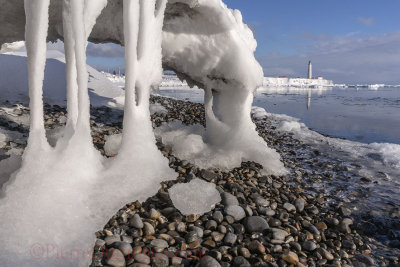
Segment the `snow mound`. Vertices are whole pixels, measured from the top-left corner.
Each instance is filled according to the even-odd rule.
[[[187,160],[203,169],[214,168],[219,168],[223,170],[229,170],[238,166],[244,161],[254,161],[267,167],[261,171],[266,174],[275,173],[285,174],[285,169],[281,167],[278,154],[277,156],[270,150],[262,139],[252,139],[253,143],[247,139],[247,136],[238,136],[230,141],[229,145],[225,147],[220,147],[206,142],[208,138],[207,131],[203,126],[198,124],[189,126],[186,126],[179,122],[165,123],[161,126],[155,129],[155,133],[157,137],[161,138],[163,143],[171,148],[174,155],[179,158]],[[278,164],[274,165],[275,161]]]
[[[219,192],[216,188],[215,184],[204,181],[197,178],[185,184],[177,184],[172,187],[168,190],[169,194],[174,206],[184,215],[188,215],[195,214],[202,215],[207,212],[211,211],[213,206],[221,201],[221,198]]]

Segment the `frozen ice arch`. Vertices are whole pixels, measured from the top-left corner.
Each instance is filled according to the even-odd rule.
[[[262,70],[253,55],[256,43],[250,30],[243,24],[240,12],[230,10],[219,0],[208,0],[186,1],[168,0],[51,0],[0,0],[0,43],[25,40],[28,54],[29,85],[31,114],[30,135],[22,167],[4,188],[5,196],[0,202],[0,218],[8,218],[0,222],[0,238],[7,244],[0,253],[0,260],[3,266],[75,266],[78,260],[83,265],[90,260],[90,244],[93,240],[93,233],[102,227],[107,217],[133,198],[143,200],[157,192],[160,180],[173,178],[175,174],[168,168],[168,162],[157,149],[150,120],[149,107],[150,88],[159,84],[161,80],[162,66],[174,70],[189,82],[204,88],[207,124],[207,130],[204,137],[209,145],[223,157],[224,153],[240,155],[232,162],[238,166],[242,160],[253,160],[263,164],[266,173],[280,174],[285,171],[277,153],[267,148],[263,140],[258,136],[250,117],[253,92],[262,83],[263,75]],[[90,133],[86,62],[86,46],[88,37],[92,42],[113,42],[125,45],[126,69],[126,95],[122,144],[118,156],[111,160],[103,159],[93,146]],[[44,134],[43,115],[42,84],[45,61],[46,40],[63,39],[65,43],[68,111],[68,121],[63,136],[54,148],[49,146]],[[30,249],[33,244],[51,244],[64,251],[79,249],[82,254],[60,259],[58,250],[52,250],[45,261],[30,262],[32,255]]]
[[[264,143],[256,134],[250,119],[250,106],[252,102],[252,92],[263,83],[263,71],[253,55],[257,44],[250,29],[243,23],[240,11],[228,9],[221,0],[169,0],[166,7],[163,29],[162,54],[162,63],[165,69],[174,70],[181,78],[186,79],[190,85],[197,85],[205,90],[206,94],[205,101],[207,108],[207,143],[224,147],[235,145],[238,150],[249,150],[249,142],[265,149],[269,152],[244,153],[243,160],[254,160],[262,163],[267,173],[282,173],[282,165],[277,154],[265,147]],[[123,0],[104,0],[107,4],[102,11],[92,8],[102,6],[93,1],[90,8],[86,8],[84,18],[92,21],[86,21],[86,32],[90,32],[88,40],[98,43],[110,42],[124,44],[123,10]],[[24,9],[22,0],[0,0],[0,4],[6,7],[0,10],[0,44],[24,39]],[[48,40],[66,39],[67,32],[63,26],[62,13],[63,0],[50,0]],[[95,13],[101,11],[95,24]],[[238,147],[238,140],[243,140],[242,146]],[[70,108],[74,117],[77,110]]]

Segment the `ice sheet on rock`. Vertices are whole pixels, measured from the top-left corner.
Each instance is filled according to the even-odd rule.
[[[184,215],[198,214],[201,215],[211,210],[213,206],[221,201],[221,198],[219,192],[216,188],[215,184],[206,182],[206,181],[196,178],[188,183],[182,184],[177,184],[172,187],[168,190],[169,194],[174,206]]]

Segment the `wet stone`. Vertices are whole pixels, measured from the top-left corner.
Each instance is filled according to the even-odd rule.
[[[247,232],[251,233],[256,232],[261,232],[269,228],[269,226],[266,220],[263,218],[259,216],[252,216],[250,217],[246,217],[243,222],[243,224]]]
[[[213,219],[218,223],[222,223],[224,217],[221,211],[215,211],[213,214]]]
[[[106,262],[109,266],[116,267],[124,267],[126,266],[126,262],[123,253],[117,249],[110,249],[106,258]]]
[[[255,201],[255,202],[258,206],[265,207],[269,206],[270,204],[271,203],[267,200],[263,198],[257,198]]]
[[[239,205],[239,203],[236,197],[229,193],[225,192],[221,194],[221,199],[222,199],[221,203],[225,206],[235,206]]]
[[[305,205],[305,203],[304,199],[300,198],[297,198],[295,201],[294,205],[295,205],[297,211],[301,213],[304,209]]]
[[[168,247],[169,246],[167,241],[166,241],[162,239],[156,239],[152,240],[150,244],[155,247],[158,248],[159,248],[163,249]]]
[[[279,240],[283,240],[290,234],[284,230],[276,228],[271,228],[270,230],[272,231],[273,235],[273,239]]]
[[[131,245],[129,243],[125,242],[117,242],[113,244],[113,246],[122,252],[124,256],[128,256],[128,255],[132,254],[133,250]]]
[[[155,234],[155,230],[153,226],[150,223],[144,222],[144,231],[146,235],[146,236],[150,236],[154,234]]]
[[[136,228],[140,229],[144,227],[143,221],[142,220],[139,215],[139,214],[136,213],[129,221],[129,225]]]
[[[307,241],[302,245],[304,246],[302,246],[304,250],[309,251],[314,251],[317,247],[318,246],[314,243],[316,242],[311,241]]]
[[[219,267],[221,266],[216,259],[215,259],[210,256],[205,256],[207,257],[203,257],[200,262],[199,266],[202,267]]]
[[[237,256],[239,257],[235,257],[233,261],[233,266],[236,267],[251,267],[250,263],[242,256]]]
[[[237,237],[235,234],[231,233],[227,233],[225,236],[224,241],[224,243],[231,246],[236,243]]]
[[[289,203],[285,203],[283,206],[285,210],[286,209],[288,212],[292,212],[296,210],[296,207],[293,205]]]
[[[245,210],[244,212],[243,208],[237,205],[230,205],[225,208],[225,213],[228,215],[233,217],[236,221],[240,221],[241,220],[245,217],[246,217]]]
[[[291,264],[297,264],[299,261],[298,255],[296,253],[289,251],[282,254],[281,258],[286,262],[287,262]]]

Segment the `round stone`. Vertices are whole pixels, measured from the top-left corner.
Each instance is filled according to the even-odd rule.
[[[305,202],[304,199],[300,198],[297,198],[295,201],[294,206],[295,204],[296,209],[298,212],[302,212],[303,211],[305,206]]]
[[[108,252],[108,256],[106,258],[106,262],[109,266],[116,267],[125,267],[126,265],[126,263],[125,258],[123,254],[120,250],[111,248]]]
[[[215,211],[213,214],[213,219],[218,223],[222,223],[224,217],[221,211]]]
[[[210,256],[205,256],[207,257],[202,258],[199,265],[201,267],[221,267],[221,266],[216,259],[215,259]]]
[[[233,266],[236,267],[249,267],[251,266],[249,262],[242,256],[237,256],[239,257],[235,257],[233,261]]]
[[[284,230],[276,228],[271,228],[273,235],[273,239],[280,240],[285,240],[285,238],[290,234]]]
[[[289,251],[285,253],[281,256],[283,260],[291,264],[297,264],[299,261],[298,255],[296,253]]]
[[[309,251],[314,251],[317,247],[317,246],[314,242],[309,240],[309,241],[304,242],[303,246],[302,246],[304,250]]]
[[[283,206],[284,210],[285,208],[288,212],[292,212],[296,210],[296,207],[293,205],[287,202],[287,204],[286,202]]]
[[[132,228],[133,227],[140,229],[144,227],[143,221],[141,219],[139,215],[140,214],[136,214],[130,219],[129,224]]]
[[[243,208],[237,205],[233,205],[231,206],[227,206],[225,209],[225,213],[230,216],[231,216],[237,221],[239,221],[246,217],[246,216],[245,212]]]
[[[156,211],[153,207],[150,211],[150,218],[154,219],[154,220],[158,219],[161,215],[161,214],[157,209]]]
[[[229,232],[229,233],[226,234],[224,239],[224,243],[230,246],[231,246],[236,243],[237,237],[235,234]]]
[[[260,198],[256,198],[255,202],[258,206],[265,207],[269,206],[270,204],[271,203],[267,200],[263,198],[259,197]]]
[[[133,250],[131,245],[129,243],[125,242],[117,242],[113,244],[113,246],[122,252],[124,256],[128,256],[128,255],[132,254]]]
[[[225,192],[221,194],[222,201],[221,203],[225,206],[239,205],[239,203],[236,197],[229,193]]]
[[[140,263],[146,264],[150,264],[150,257],[144,254],[136,254],[138,255],[134,255],[135,261],[139,262]]]
[[[263,218],[259,216],[253,216],[249,217],[246,217],[243,222],[243,224],[245,228],[248,233],[261,232],[269,228],[269,226],[266,220]]]
[[[154,234],[155,232],[154,228],[150,223],[146,222],[144,222],[144,231],[146,235],[146,236],[150,236]]]
[[[168,247],[169,246],[167,241],[166,241],[162,239],[156,239],[152,240],[150,244],[154,247],[164,249]]]

